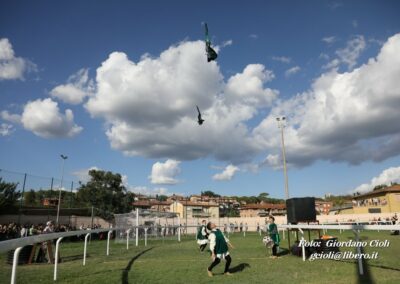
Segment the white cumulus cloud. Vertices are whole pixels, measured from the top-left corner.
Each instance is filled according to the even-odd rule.
[[[286,77],[290,77],[290,76],[295,74],[299,72],[302,69],[298,66],[295,66],[285,71],[285,75]]]
[[[8,80],[17,79],[24,80],[24,73],[31,71],[36,71],[36,65],[26,59],[20,57],[16,57],[11,42],[6,38],[1,38],[0,41],[0,80]]]
[[[372,178],[370,182],[368,183],[363,184],[355,188],[352,192],[353,193],[365,193],[373,190],[374,187],[380,185],[385,185],[390,186],[391,183],[400,183],[400,167],[392,167],[383,171],[379,176]]]
[[[76,73],[69,77],[66,84],[59,85],[54,88],[50,91],[50,95],[55,98],[59,99],[66,103],[73,104],[78,104],[82,103],[85,98],[91,94],[94,90],[93,80],[89,79],[89,69],[81,69]]]
[[[176,179],[176,177],[180,172],[181,171],[179,167],[180,162],[175,160],[168,159],[165,163],[159,162],[155,162],[157,163],[153,164],[152,169],[151,176],[149,176],[149,180],[150,178],[152,184],[164,184],[173,185],[179,183],[179,180]]]
[[[228,165],[223,171],[223,172],[216,174],[213,177],[214,180],[219,181],[227,181],[232,179],[236,173],[240,170],[238,167],[231,164],[232,165]]]
[[[249,135],[249,130],[245,123],[256,115],[260,109],[269,107],[279,92],[268,88],[264,85],[274,78],[274,73],[260,64],[251,64],[245,67],[243,71],[225,80],[216,62],[207,62],[204,53],[204,43],[200,41],[183,42],[162,52],[159,57],[152,58],[145,56],[136,63],[130,60],[125,53],[113,51],[97,70],[95,95],[91,96],[85,106],[92,116],[105,118],[108,127],[106,132],[112,148],[119,150],[128,155],[180,160],[190,160],[210,156],[229,162],[242,162],[251,158],[258,150]],[[197,115],[196,104],[201,110],[205,122],[201,127],[197,123]]]
[[[65,114],[61,114],[57,103],[48,98],[43,100],[39,99],[29,102],[24,106],[24,110],[21,117],[21,122],[24,128],[31,131],[38,136],[45,138],[53,138],[72,137],[80,133],[83,128],[75,124],[72,110],[69,109],[65,110]]]
[[[98,171],[103,170],[95,166],[93,166],[91,167],[86,169],[82,169],[72,172],[72,176],[73,174],[77,179],[83,183],[87,183],[90,179],[89,171],[92,170],[94,170]]]
[[[288,64],[289,63],[291,62],[291,58],[290,57],[280,56],[274,56],[271,58],[275,61],[277,61]]]
[[[0,136],[7,136],[11,135],[14,130],[13,125],[5,123],[1,123],[0,126]]]
[[[322,41],[326,43],[330,44],[336,41],[336,37],[334,36],[329,36],[331,37],[326,37],[322,38]]]
[[[337,57],[324,66],[325,69],[329,69],[338,67],[341,64],[347,65],[349,71],[357,64],[357,60],[366,47],[366,42],[364,37],[360,35],[354,37],[348,41],[346,47],[337,50],[335,53]]]
[[[11,114],[7,111],[1,111],[0,114],[0,116],[2,119],[12,123],[17,124],[21,123],[21,115],[15,114]]]
[[[271,154],[268,161],[276,166],[278,160],[274,157],[280,153],[280,137],[275,118],[281,115],[287,115],[287,125],[284,131],[288,164],[300,166],[306,166],[317,160],[326,160],[334,162],[347,162],[351,164],[358,164],[365,161],[380,161],[400,154],[400,124],[395,122],[400,120],[400,113],[398,109],[400,105],[400,56],[400,33],[388,39],[376,58],[372,58],[366,63],[350,72],[340,73],[335,69],[323,74],[315,80],[310,90],[279,103],[273,108],[270,113],[253,131],[256,139],[261,147]]]

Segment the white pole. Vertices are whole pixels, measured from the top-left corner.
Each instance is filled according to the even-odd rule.
[[[305,253],[304,238],[304,234],[303,230],[299,228],[299,231],[302,235],[301,241],[302,245],[302,256],[304,262],[305,260]]]
[[[15,284],[16,282],[16,271],[18,263],[19,254],[22,248],[23,247],[18,247],[14,252],[13,264],[12,271],[11,280],[11,284]]]
[[[108,233],[107,244],[107,257],[109,254],[109,247],[110,239],[112,232],[113,231],[109,231]]]
[[[147,246],[147,232],[148,228],[146,228],[148,227],[144,228],[145,232],[145,246]]]
[[[181,240],[180,227],[180,218],[178,215],[178,242],[182,241]]]
[[[136,208],[136,246],[138,246],[139,230],[139,210],[140,209]]]
[[[132,229],[128,229],[127,232],[127,242],[126,247],[127,245],[127,251],[129,248],[129,237],[131,230]]]
[[[59,222],[59,216],[61,200],[61,189],[63,184],[64,170],[65,161],[67,158],[67,156],[61,155],[62,161],[63,159],[62,168],[62,173],[61,182],[60,186],[59,191],[58,206],[57,211],[56,223],[58,226]]]
[[[284,141],[284,137],[283,128],[285,127],[283,121],[287,118],[284,117],[276,118],[277,122],[278,120],[278,126],[281,130],[281,134],[282,150],[283,166],[284,170],[285,186],[285,199],[289,199],[288,180],[287,172],[286,159],[285,146]]]
[[[85,237],[84,248],[84,255],[83,262],[83,266],[85,266],[86,260],[87,246],[87,242],[88,238],[90,235],[90,233],[87,233]]]
[[[56,242],[56,246],[55,257],[54,262],[55,260],[54,267],[54,281],[58,280],[57,279],[57,271],[59,255],[59,245],[61,241],[63,238],[64,237],[60,237]]]

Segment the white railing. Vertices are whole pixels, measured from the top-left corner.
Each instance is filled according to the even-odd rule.
[[[85,235],[84,241],[84,245],[83,266],[85,266],[86,262],[87,241],[89,236],[96,233],[108,232],[107,237],[107,243],[106,254],[108,257],[110,250],[110,240],[112,232],[120,230],[127,231],[126,246],[129,250],[129,233],[135,229],[136,229],[136,246],[139,246],[138,237],[139,228],[145,229],[145,246],[147,246],[147,230],[151,227],[147,226],[131,226],[128,230],[125,228],[116,228],[102,229],[86,230],[72,231],[68,232],[44,234],[21,238],[8,240],[4,241],[0,241],[0,253],[15,249],[14,253],[11,280],[11,284],[16,284],[16,277],[19,254],[21,250],[24,246],[36,244],[57,239],[54,261],[54,281],[58,280],[57,279],[58,259],[60,243],[63,238],[67,237]],[[181,240],[181,235],[180,230],[185,228],[177,226],[178,233],[177,238],[179,243]]]

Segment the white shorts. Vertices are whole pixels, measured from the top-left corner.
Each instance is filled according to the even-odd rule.
[[[202,239],[204,240],[197,240],[197,242],[199,245],[203,245],[208,243],[208,240],[206,239]]]
[[[229,252],[225,252],[227,253],[217,254],[216,257],[220,259],[225,259],[225,257],[229,255]]]

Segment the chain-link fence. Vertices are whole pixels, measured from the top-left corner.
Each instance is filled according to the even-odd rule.
[[[31,174],[11,171],[4,169],[0,169],[0,177],[3,182],[12,183],[17,185],[16,191],[22,194],[19,203],[19,207],[40,206],[52,206],[52,202],[56,203],[54,200],[58,198],[60,187],[62,191],[63,202],[62,207],[67,208],[74,208],[74,197],[73,193],[79,185],[78,181],[64,180],[61,185],[61,179],[52,177],[44,177]],[[33,197],[41,190],[51,191],[46,197],[42,197],[38,199]]]

